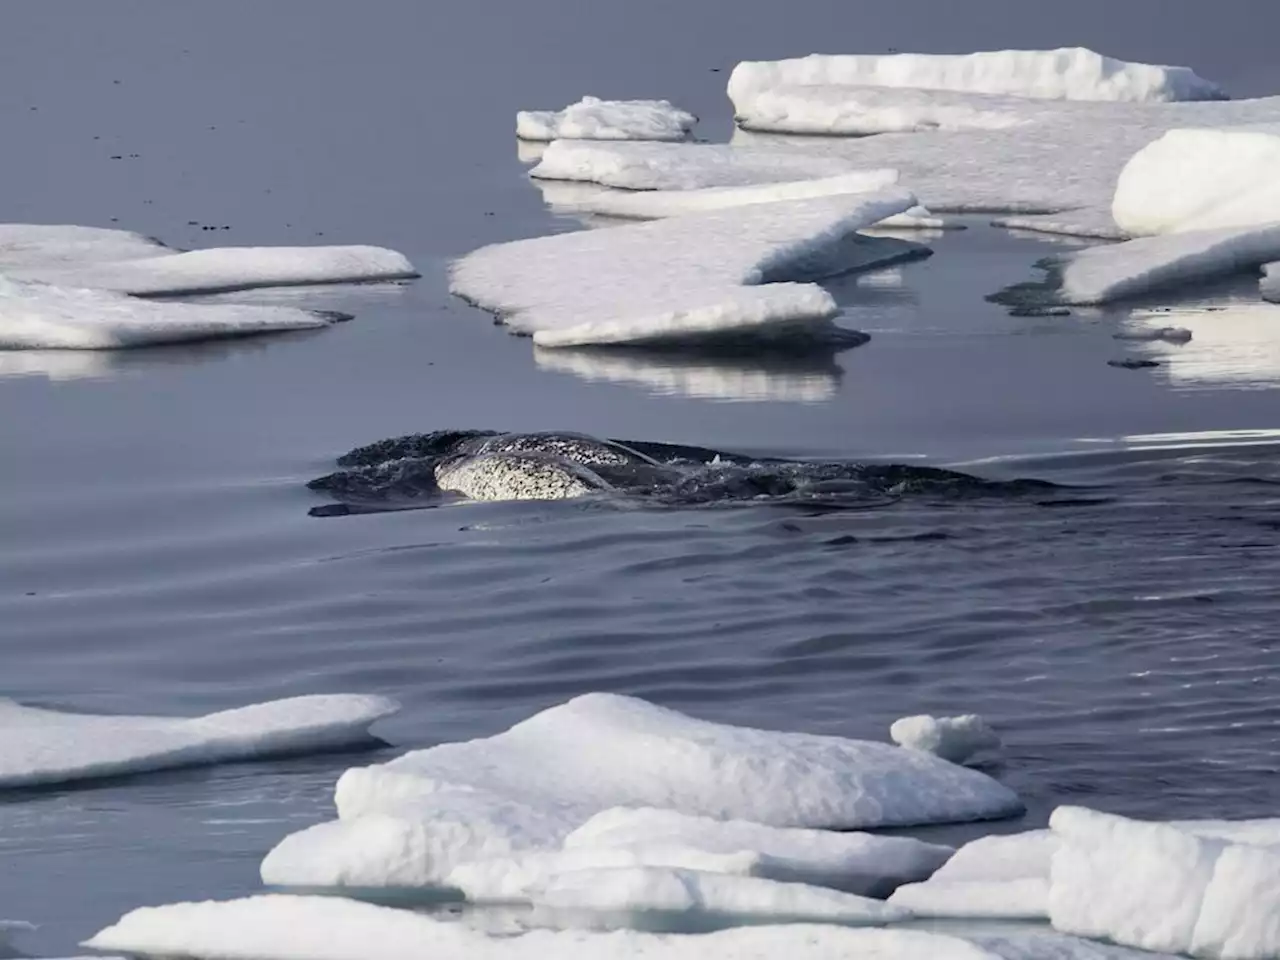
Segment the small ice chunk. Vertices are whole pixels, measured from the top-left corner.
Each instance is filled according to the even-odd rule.
[[[1057,930],[1143,948],[1227,960],[1262,960],[1280,955],[1280,852],[1278,848],[1205,837],[1170,825],[1137,821],[1076,807],[1059,807],[1051,817],[1051,828],[1061,843],[1053,856],[1049,902],[1051,921]]]
[[[539,346],[667,343],[734,334],[787,338],[811,336],[839,311],[831,294],[815,284],[791,281],[818,279],[903,258],[903,247],[854,236],[858,230],[913,207],[915,198],[901,189],[873,193],[760,203],[608,229],[561,234],[485,247],[453,263],[451,285],[452,292],[497,315],[517,332],[531,334]]]
[[[326,749],[371,742],[368,726],[398,709],[395,702],[383,697],[354,695],[317,695],[274,701],[194,718],[74,714],[26,706],[0,698],[0,788],[23,787],[123,775],[182,766],[212,764]]]
[[[1253,227],[1280,222],[1280,123],[1229,127],[1172,129],[1133,155],[1119,176],[1112,205],[1114,221],[1133,236],[1141,236],[1214,229]]]
[[[917,88],[1059,100],[1158,102],[1225,99],[1222,89],[1186,68],[1125,62],[1082,48],[1063,48],[1052,50],[998,50],[966,54],[812,55],[798,59],[739,63],[731,75],[727,91],[737,107],[753,92],[785,85],[844,85]]]
[[[238,247],[214,248],[113,261],[1,267],[13,279],[39,281],[66,287],[99,289],[142,296],[169,296],[216,293],[264,287],[414,279],[418,274],[403,254],[384,248],[368,246],[320,246],[316,247]]]
[[[15,281],[0,274],[0,350],[104,350],[325,327],[338,319],[336,315],[282,306],[256,306],[240,304],[192,304],[169,302],[150,302],[107,291],[60,287],[41,283]]]
[[[775,827],[744,820],[722,820],[685,814],[669,809],[623,807],[602,811],[573,831],[564,841],[564,849],[587,851],[605,849],[625,850],[643,856],[652,850],[694,849],[717,855],[732,855],[747,851],[755,855],[748,874],[776,880],[812,884],[867,895],[883,895],[899,884],[929,877],[952,856],[952,848],[904,837],[886,837],[863,833]]]
[[[620,189],[637,190],[680,190],[751,185],[833,177],[858,172],[860,164],[810,151],[772,147],[744,148],[721,144],[621,143],[596,143],[573,141],[556,141],[550,144],[530,175],[539,179],[589,182]]]
[[[559,111],[522,111],[517,114],[517,138],[530,141],[551,141],[559,139],[602,140],[651,140],[664,141],[681,140],[688,136],[698,120],[695,116],[674,106],[666,100],[604,100],[586,95],[582,100]]]
[[[573,871],[556,875],[533,896],[535,906],[574,914],[585,911],[602,914],[615,923],[620,914],[632,928],[648,926],[643,914],[665,914],[668,925],[673,915],[684,917],[684,923],[696,929],[708,922],[724,923],[759,922],[799,923],[816,922],[874,926],[909,919],[910,913],[881,901],[834,890],[797,883],[784,883],[760,878],[663,867],[622,867]]]
[[[955,763],[963,763],[979,752],[999,749],[1002,741],[981,716],[971,715],[937,718],[925,715],[901,718],[893,723],[890,730],[890,738],[900,746],[933,754]]]
[[[465,958],[469,960],[706,960],[850,960],[995,960],[995,955],[961,938],[917,931],[800,924],[741,927],[699,935],[646,933],[626,930],[604,933],[575,930],[537,930],[512,936],[490,936],[459,923],[412,912],[339,898],[268,895],[223,902],[185,903],[134,910],[86,942],[90,948],[160,956],[217,957],[226,960],[412,960],[416,958]]]

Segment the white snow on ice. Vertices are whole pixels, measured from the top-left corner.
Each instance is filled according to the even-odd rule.
[[[1047,905],[1050,863],[1058,842],[1047,829],[1014,834],[982,837],[963,845],[946,864],[924,881],[901,886],[889,897],[889,902],[906,908],[921,917],[1016,919],[1045,919],[1048,913]]]
[[[676,914],[692,929],[707,923],[775,922],[798,923],[819,922],[858,926],[875,926],[909,919],[910,913],[879,900],[810,885],[668,867],[641,866],[578,870],[555,874],[531,898],[535,906],[552,910],[557,914],[587,912],[601,914],[606,922],[641,928],[648,922],[644,914],[665,913],[667,926]]]
[[[674,106],[666,100],[636,100],[614,101],[585,96],[582,100],[559,111],[522,111],[517,114],[517,138],[530,141],[552,141],[558,139],[610,140],[683,140],[697,123],[695,116]]]
[[[1077,807],[1059,807],[1049,821],[1060,845],[1053,856],[1050,889],[1050,919],[1057,930],[1143,948],[1227,960],[1263,960],[1280,956],[1280,847],[1254,845],[1267,834],[1253,837],[1254,842],[1237,842],[1200,835],[1166,824],[1136,821]]]
[[[267,884],[296,887],[439,887],[457,865],[556,849],[590,818],[614,807],[655,807],[696,817],[749,821],[770,827],[853,828],[1001,817],[1022,809],[1015,794],[983,774],[889,745],[805,734],[755,730],[700,721],[632,698],[592,693],[543,712],[494,737],[417,751],[383,765],[346,771],[334,792],[339,819],[289,836],[263,860],[262,875]],[[734,846],[773,860],[768,875],[817,879],[825,875],[856,890],[924,868],[941,853],[927,846],[890,844],[867,838],[832,839],[820,856],[814,838],[739,824],[699,828],[697,822],[662,816],[666,835],[650,845],[724,853]]]
[[[965,54],[813,55],[789,60],[742,62],[732,72],[727,89],[736,106],[753,93],[782,85],[837,85],[895,87],[1005,95],[1054,100],[1167,102],[1189,100],[1222,99],[1225,95],[1218,86],[1197,76],[1191,69],[1120,61],[1084,48],[1061,48],[1053,50],[998,50]]]
[[[850,242],[856,231],[913,207],[915,198],[900,189],[874,193],[755,204],[606,229],[554,235],[482,248],[453,263],[451,291],[500,317],[517,332],[531,334],[540,346],[671,342],[748,332],[756,336],[789,336],[826,329],[838,309],[831,295],[814,283],[786,282],[794,278],[817,279],[902,258],[904,248],[865,238]]]
[[[933,754],[954,763],[964,763],[978,753],[1000,749],[1001,739],[980,716],[970,714],[961,716],[937,718],[924,715],[901,718],[893,723],[890,730],[890,738],[900,746]]]
[[[396,703],[383,697],[354,695],[317,695],[274,701],[194,718],[76,714],[31,707],[0,698],[0,788],[14,788],[123,775],[182,766],[210,764],[353,745],[369,741],[368,726],[398,709]]]
[[[801,924],[741,927],[700,935],[538,930],[514,936],[487,936],[460,923],[437,920],[422,914],[336,898],[271,895],[222,902],[184,903],[135,910],[85,943],[96,949],[165,956],[215,957],[224,960],[421,960],[426,957],[474,960],[667,960],[807,960],[926,960],[1024,960],[1019,954],[994,954],[960,938],[910,930],[860,929],[841,926]],[[1045,954],[1027,954],[1025,960],[1049,960]]]
[[[1232,128],[1173,129],[1140,150],[1130,159],[1119,176],[1111,210],[1116,223],[1133,237],[1236,227],[1252,227],[1280,223],[1280,123]]]
[[[860,172],[859,164],[839,158],[788,148],[740,148],[722,144],[604,143],[558,141],[551,143],[529,175],[538,179],[589,182],[620,189],[637,190],[680,190],[751,185],[833,177]]]

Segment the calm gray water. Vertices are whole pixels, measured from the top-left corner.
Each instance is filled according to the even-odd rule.
[[[1163,0],[1070,4],[982,3],[570,3],[7,3],[0,38],[0,113],[6,128],[4,220],[128,226],[185,247],[213,242],[189,221],[230,226],[217,243],[371,242],[401,248],[425,273],[413,285],[257,295],[355,312],[356,321],[317,334],[126,354],[0,354],[0,695],[85,710],[189,714],[304,692],[373,691],[400,697],[406,709],[378,731],[398,748],[488,733],[580,691],[617,689],[726,721],[883,738],[892,719],[911,712],[982,712],[1006,734],[1007,756],[996,773],[1026,795],[1033,825],[1062,800],[1156,817],[1275,815],[1280,724],[1275,585],[1280,574],[1280,315],[1237,284],[1200,292],[1171,319],[1196,335],[1184,348],[1117,343],[1110,334],[1165,305],[1033,320],[1011,318],[982,297],[1022,278],[1054,241],[974,227],[936,240],[933,259],[836,284],[848,325],[872,333],[870,345],[809,361],[564,352],[540,355],[446,294],[446,260],[481,244],[578,226],[549,216],[516,157],[511,115],[521,107],[557,107],[582,95],[667,96],[702,114],[705,136],[728,135],[727,72],[737,59],[843,49],[944,51],[1083,43],[1126,58],[1189,64],[1243,96],[1280,90],[1272,43],[1280,16],[1271,0],[1236,0],[1169,13]],[[321,500],[302,487],[350,446],[399,433],[457,426],[571,430],[780,455],[913,459],[1088,485],[1065,502],[908,500],[881,510],[827,515],[766,509],[644,510],[572,505],[478,505],[322,520],[306,515]],[[45,924],[29,945],[61,951],[134,905],[252,892],[262,852],[287,832],[326,816],[336,774],[366,757],[339,756],[157,775],[84,789],[11,795],[0,802],[0,915]],[[1130,354],[1160,357],[1157,370],[1116,370],[1105,361]]]

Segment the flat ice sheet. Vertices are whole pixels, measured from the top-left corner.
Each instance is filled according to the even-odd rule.
[[[263,861],[262,876],[267,884],[299,888],[373,887],[502,889],[510,878],[544,875],[565,867],[565,860],[549,862],[542,854],[604,848],[606,837],[637,837],[636,831],[652,826],[652,838],[622,849],[638,852],[635,863],[706,866],[706,856],[745,853],[758,861],[723,869],[779,879],[803,879],[859,890],[877,889],[931,868],[946,851],[929,846],[874,838],[832,838],[825,846],[812,836],[775,828],[851,828],[997,817],[1019,812],[1022,804],[1011,791],[981,773],[885,744],[726,726],[701,721],[631,698],[592,693],[546,711],[494,737],[414,752],[384,765],[347,770],[334,791],[339,820],[306,829],[283,840]],[[464,882],[454,871],[464,864],[505,859],[519,862],[490,865]],[[595,816],[616,807],[659,807],[658,813],[612,814],[585,826]],[[697,817],[752,823],[706,824]]]
[[[174,252],[159,241],[130,231],[72,225],[51,225],[0,223],[0,273],[26,267],[49,268],[149,258]]]
[[[274,701],[194,718],[76,714],[25,706],[10,700],[0,700],[0,788],[23,787],[131,774],[175,767],[219,763],[334,748],[370,742],[369,725],[397,710],[396,703],[380,696],[320,695]]]
[[[814,284],[788,281],[813,280],[902,258],[902,248],[853,236],[858,230],[913,207],[915,198],[900,189],[873,193],[760,203],[645,223],[537,238],[485,247],[454,262],[450,286],[454,293],[499,316],[517,332],[531,334],[540,346],[673,342],[747,331],[756,336],[790,336],[823,325],[838,311],[832,296]]]
[[[193,304],[144,300],[108,291],[54,286],[42,283],[15,281],[0,274],[0,350],[104,350],[326,327],[339,316],[289,307],[234,304]]]
[[[1136,239],[1116,244],[1095,246],[1047,258],[1037,264],[1049,272],[1045,284],[1011,288],[999,297],[1014,303],[1021,298],[1074,305],[1101,304],[1256,269],[1280,257],[1280,222],[1268,226],[1191,231]]]
[[[215,293],[264,287],[407,279],[419,276],[404,255],[384,248],[364,246],[330,246],[326,247],[239,247],[215,248],[114,261],[17,265],[7,266],[0,260],[0,270],[13,279],[38,281],[68,287],[108,290],[140,296],[166,296]]]
[[[613,140],[680,140],[685,138],[697,123],[696,117],[664,100],[637,100],[613,101],[588,96],[560,111],[522,111],[517,114],[517,137],[523,140],[544,142],[559,139]]]
[[[1021,97],[1056,100],[1160,102],[1225,98],[1223,91],[1188,68],[1121,61],[1084,48],[1062,48],[1051,50],[999,50],[963,54],[815,55],[780,61],[745,61],[736,66],[727,85],[730,98],[737,104],[754,92],[788,84],[873,86],[1012,95]]]
[[[559,141],[551,143],[529,175],[537,179],[590,182],[615,188],[633,190],[684,190],[711,187],[729,187],[833,177],[862,171],[857,163],[815,152],[784,147],[740,148],[722,144],[606,143]]]
[[[186,903],[135,910],[85,943],[95,949],[155,955],[219,958],[223,960],[542,960],[772,960],[950,960],[995,960],[999,956],[960,938],[907,930],[859,929],[830,925],[786,925],[745,927],[698,935],[538,930],[516,936],[491,937],[455,922],[440,921],[424,915],[342,899],[273,895],[222,902]]]

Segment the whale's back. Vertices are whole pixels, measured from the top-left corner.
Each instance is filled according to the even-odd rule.
[[[611,489],[611,485],[585,466],[549,454],[516,452],[495,452],[461,457],[440,464],[436,469],[436,481],[440,489],[457,493],[474,500],[548,500],[569,499]]]

